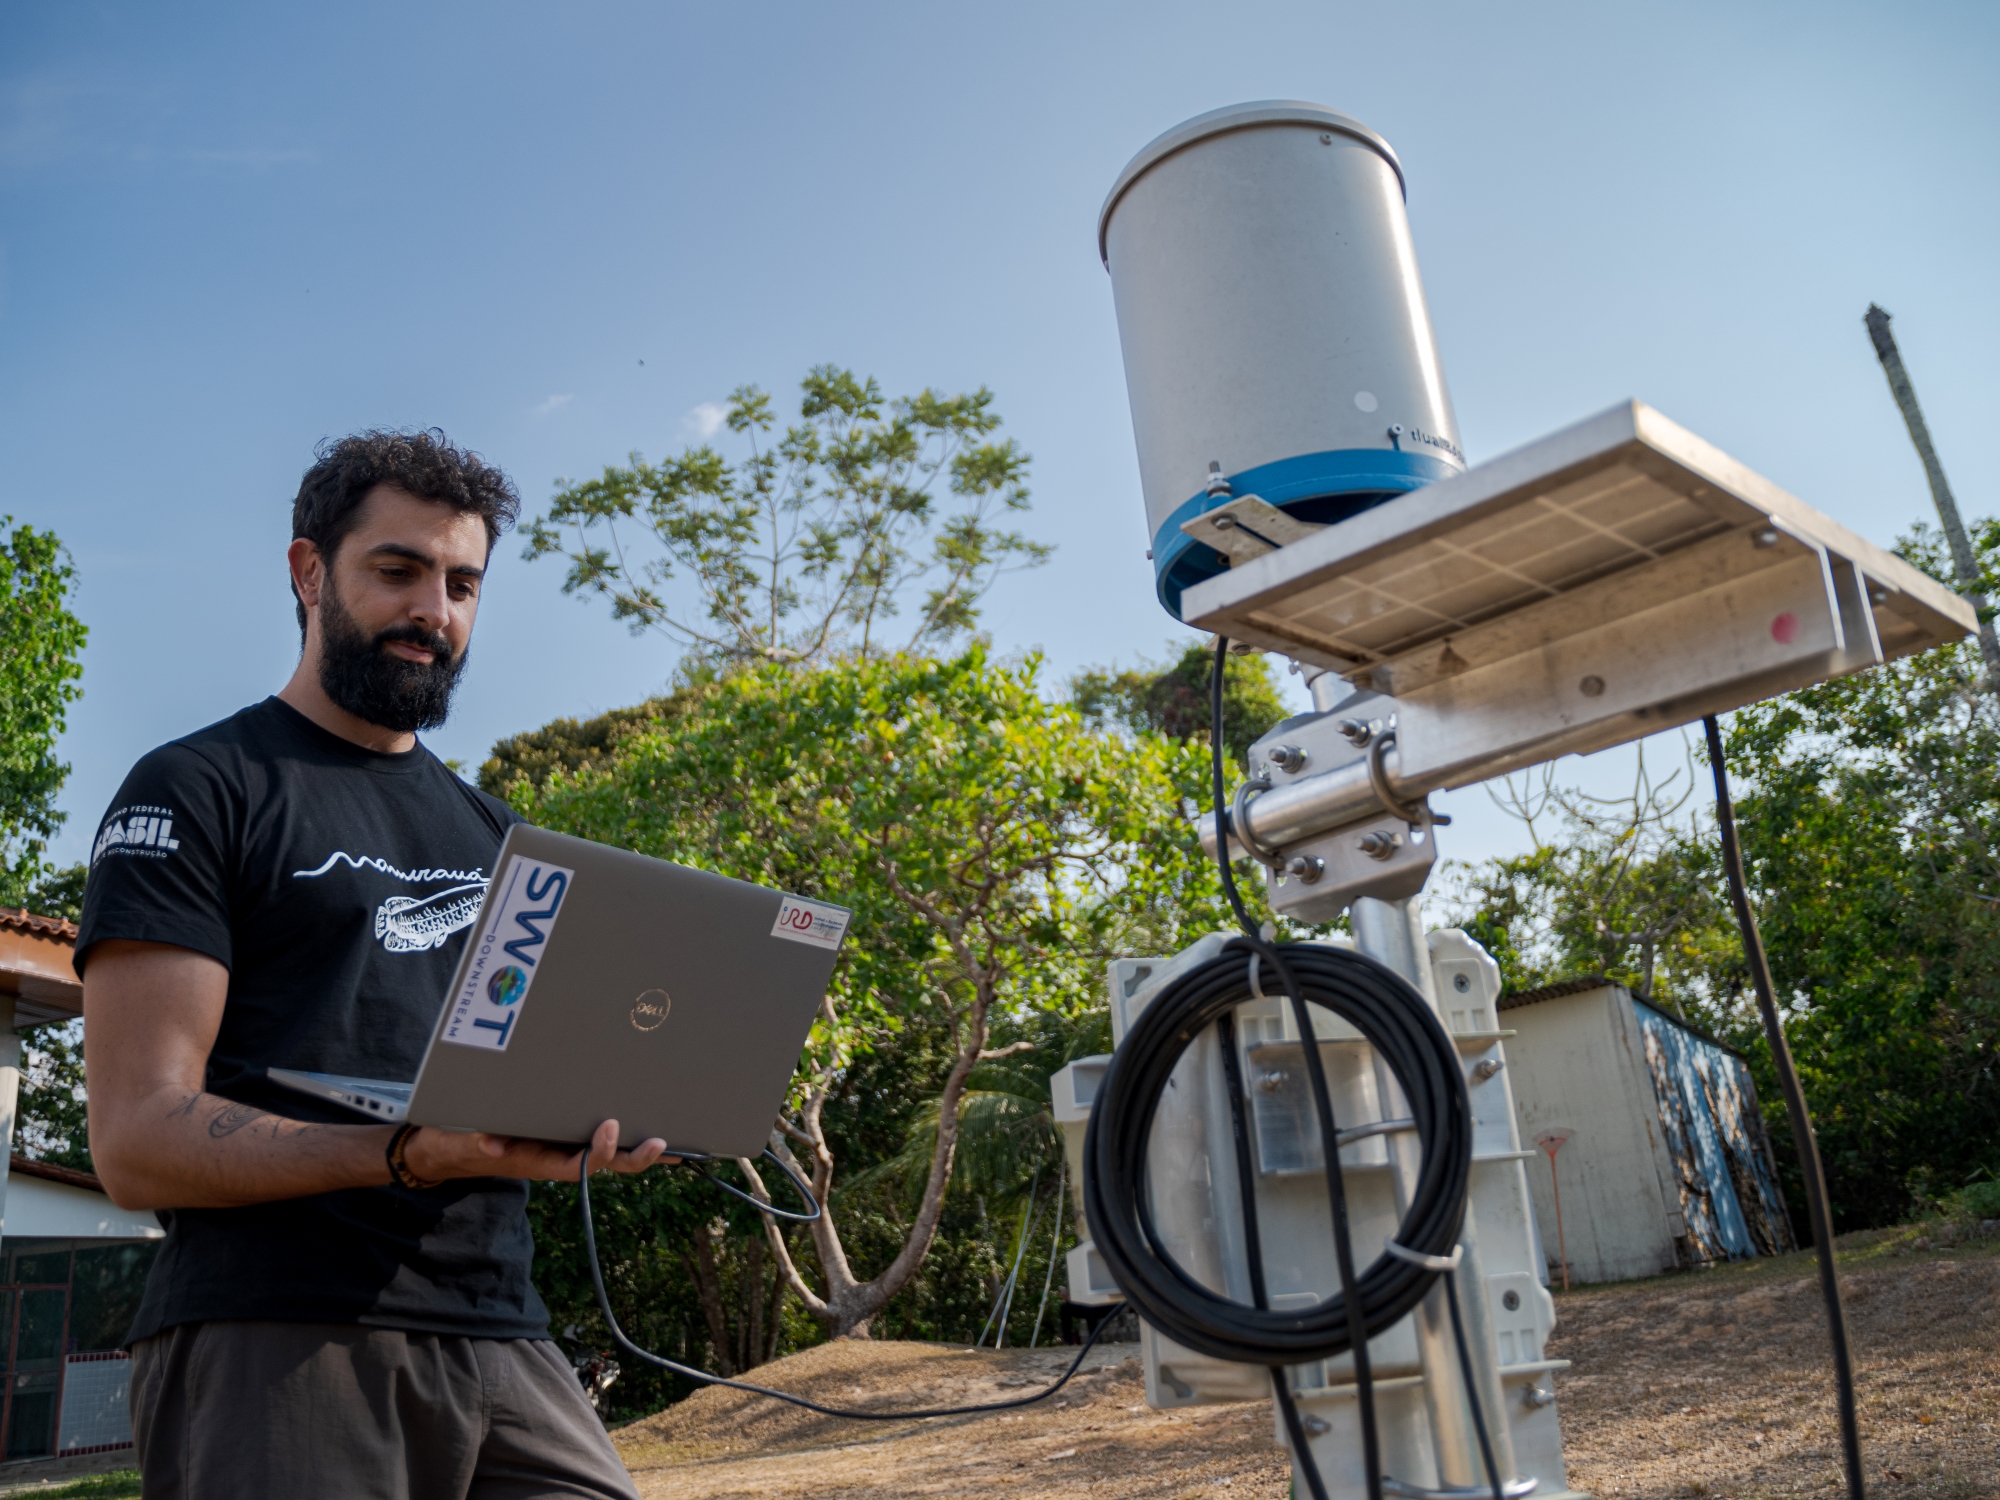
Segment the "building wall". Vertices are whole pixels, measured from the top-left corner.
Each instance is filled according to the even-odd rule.
[[[9,1236],[139,1239],[158,1239],[164,1234],[154,1213],[145,1210],[131,1211],[118,1208],[105,1194],[83,1187],[13,1172],[6,1178],[4,1232]]]
[[[1753,1083],[1742,1059],[1641,1002],[1628,1001],[1643,1037],[1665,1141],[1674,1168],[1693,1259],[1716,1261],[1782,1253],[1795,1248],[1769,1150]]]
[[[1502,1011],[1499,1022],[1518,1034],[1506,1046],[1523,1146],[1553,1127],[1575,1132],[1555,1158],[1554,1170],[1561,1175],[1562,1241],[1573,1281],[1596,1282],[1647,1277],[1674,1269],[1680,1262],[1674,1239],[1681,1229],[1663,1191],[1663,1144],[1643,1040],[1622,991],[1609,985]],[[1526,1165],[1544,1251],[1554,1266],[1558,1256],[1557,1214],[1549,1160],[1545,1154]]]

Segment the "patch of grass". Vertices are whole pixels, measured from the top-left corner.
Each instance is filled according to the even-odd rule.
[[[1940,1221],[1932,1220],[1885,1229],[1857,1231],[1835,1237],[1835,1263],[1843,1272],[1883,1265],[1898,1257],[1920,1255],[1932,1259],[1979,1259],[2000,1257],[2000,1237],[1967,1236],[1962,1230],[1948,1230]],[[1717,1278],[1740,1283],[1816,1276],[1816,1261],[1811,1250],[1779,1256],[1718,1263],[1690,1272],[1668,1272],[1656,1277],[1575,1286],[1566,1294],[1558,1283],[1550,1288],[1558,1301],[1608,1295],[1664,1284],[1673,1278]],[[1919,1238],[1929,1242],[1922,1249],[1916,1245]]]
[[[16,1494],[33,1494],[43,1500],[134,1500],[142,1494],[139,1473],[135,1470],[120,1470],[114,1472],[91,1476],[53,1487],[10,1492]]]

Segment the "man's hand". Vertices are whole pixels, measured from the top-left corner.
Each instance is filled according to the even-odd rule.
[[[420,1179],[434,1182],[466,1177],[495,1176],[539,1180],[577,1181],[583,1153],[539,1141],[426,1127],[414,1132],[404,1146],[403,1158],[410,1171]],[[608,1119],[597,1128],[588,1149],[591,1171],[640,1172],[657,1163],[679,1161],[664,1156],[666,1142],[653,1137],[628,1150],[618,1149],[619,1122]]]

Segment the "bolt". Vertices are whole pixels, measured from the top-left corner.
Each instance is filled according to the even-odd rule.
[[[1579,684],[1579,690],[1584,697],[1595,698],[1602,695],[1605,689],[1605,683],[1602,677],[1592,674],[1584,677]]]
[[[1235,528],[1238,524],[1235,516],[1228,514],[1217,514],[1210,517],[1211,524],[1214,528],[1220,530],[1227,530]]]
[[[1153,560],[1153,549],[1147,548],[1145,552],[1145,556],[1146,560]]]
[[[1322,144],[1331,144],[1334,140],[1332,133],[1322,133],[1319,138]]]
[[[1453,985],[1455,990],[1460,993],[1470,992],[1471,982],[1468,976],[1463,974],[1453,976]]]
[[[1305,1431],[1311,1436],[1317,1437],[1329,1430],[1330,1425],[1325,1419],[1313,1414],[1307,1414],[1302,1419],[1302,1425]]]
[[[1780,534],[1774,527],[1766,527],[1758,530],[1752,534],[1753,545],[1761,549],[1766,549],[1777,545],[1780,539]]]
[[[1296,773],[1304,767],[1308,760],[1308,754],[1304,749],[1289,745],[1278,745],[1266,752],[1267,762],[1288,773]]]
[[[1532,1385],[1523,1392],[1523,1405],[1530,1411],[1536,1411],[1554,1403],[1555,1399],[1554,1392]]]
[[[1253,1083],[1257,1091],[1264,1093],[1276,1093],[1282,1089],[1286,1080],[1286,1074],[1280,1069],[1259,1074]]]
[[[1475,1064],[1471,1070],[1473,1082],[1485,1082],[1502,1070],[1503,1064],[1498,1059],[1486,1058]]]
[[[1510,1289],[1502,1295],[1502,1305],[1506,1311],[1517,1311],[1522,1303],[1518,1292]]]
[[[1351,719],[1340,721],[1336,728],[1355,748],[1365,748],[1373,738],[1373,725],[1365,721]]]
[[[1324,860],[1316,857],[1296,856],[1287,863],[1286,871],[1289,876],[1309,885],[1315,883],[1323,876],[1325,868]]]
[[[1404,841],[1400,834],[1384,830],[1376,830],[1358,840],[1358,848],[1371,859],[1385,861],[1391,858]]]
[[[1209,471],[1206,486],[1206,493],[1211,496],[1232,494],[1233,492],[1229,479],[1221,473],[1219,461],[1210,460],[1208,467]]]

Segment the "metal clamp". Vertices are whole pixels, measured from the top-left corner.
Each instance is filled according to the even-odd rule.
[[[1384,1475],[1382,1482],[1383,1492],[1407,1500],[1491,1500],[1495,1490],[1494,1485],[1423,1487]],[[1538,1487],[1539,1481],[1532,1477],[1518,1477],[1502,1483],[1498,1488],[1505,1500],[1523,1500]]]
[[[1259,842],[1250,828],[1247,811],[1250,792],[1267,792],[1274,786],[1267,776],[1261,774],[1256,777],[1246,778],[1237,788],[1231,803],[1229,833],[1257,860],[1275,871],[1282,868],[1282,856]]]
[[[1390,787],[1383,760],[1387,750],[1396,743],[1397,733],[1393,727],[1375,736],[1369,745],[1367,767],[1371,789],[1384,809],[1414,827],[1445,826],[1451,822],[1450,816],[1433,814],[1426,801],[1415,805],[1403,802]]]
[[[1463,1253],[1463,1244],[1456,1246],[1450,1256],[1436,1256],[1423,1254],[1400,1244],[1392,1239],[1386,1239],[1384,1245],[1385,1253],[1393,1257],[1424,1269],[1436,1272],[1453,1272],[1459,1267]],[[1485,1492],[1490,1494],[1490,1486]]]
[[[1416,1124],[1413,1118],[1399,1118],[1378,1121],[1337,1131],[1335,1140],[1339,1146],[1344,1147],[1354,1142],[1376,1136],[1416,1130]]]

